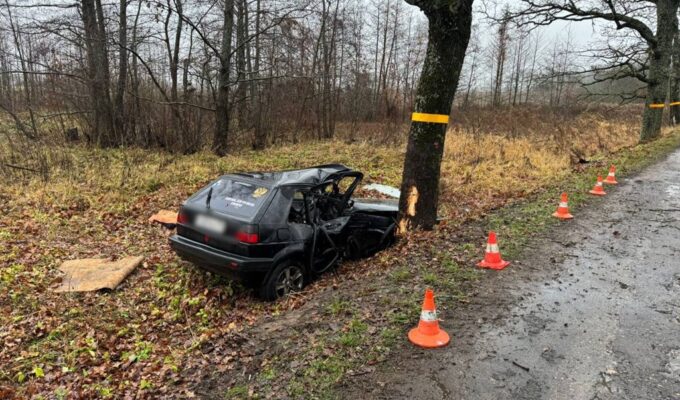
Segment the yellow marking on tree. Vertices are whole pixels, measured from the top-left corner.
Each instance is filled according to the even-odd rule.
[[[412,121],[417,122],[424,122],[433,123],[448,124],[449,120],[449,115],[423,113],[413,112],[412,115]]]
[[[651,103],[650,105],[649,103],[649,108],[654,109],[661,109],[665,107],[665,104],[661,103]]]

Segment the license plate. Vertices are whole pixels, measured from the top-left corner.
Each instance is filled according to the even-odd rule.
[[[195,224],[198,228],[202,228],[209,231],[216,233],[224,233],[226,230],[226,222],[207,215],[199,214],[195,220]]]

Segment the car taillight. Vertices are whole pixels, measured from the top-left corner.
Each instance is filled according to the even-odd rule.
[[[236,238],[241,242],[250,244],[254,244],[259,242],[259,235],[256,233],[250,233],[240,231],[236,233]]]
[[[177,219],[177,223],[181,224],[185,224],[188,222],[188,218],[186,214],[184,212],[180,211],[178,214]]]

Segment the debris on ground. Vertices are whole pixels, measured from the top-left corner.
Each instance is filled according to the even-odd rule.
[[[366,190],[372,190],[391,197],[395,198],[399,198],[401,193],[399,189],[395,187],[387,185],[373,183],[364,186],[363,189]]]
[[[65,274],[59,286],[53,290],[56,292],[75,292],[94,291],[106,288],[113,290],[142,262],[143,256],[130,256],[114,261],[107,259],[98,259],[94,258],[70,260],[63,262],[59,269]]]

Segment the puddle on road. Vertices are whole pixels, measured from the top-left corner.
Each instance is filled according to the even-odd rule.
[[[668,353],[669,361],[667,365],[667,369],[669,374],[676,379],[680,379],[680,349],[674,349]]]
[[[680,185],[668,185],[665,189],[666,194],[668,195],[668,199],[664,199],[672,206],[679,206],[680,204]]]
[[[665,190],[667,194],[677,197],[680,196],[680,185],[668,185]]]

